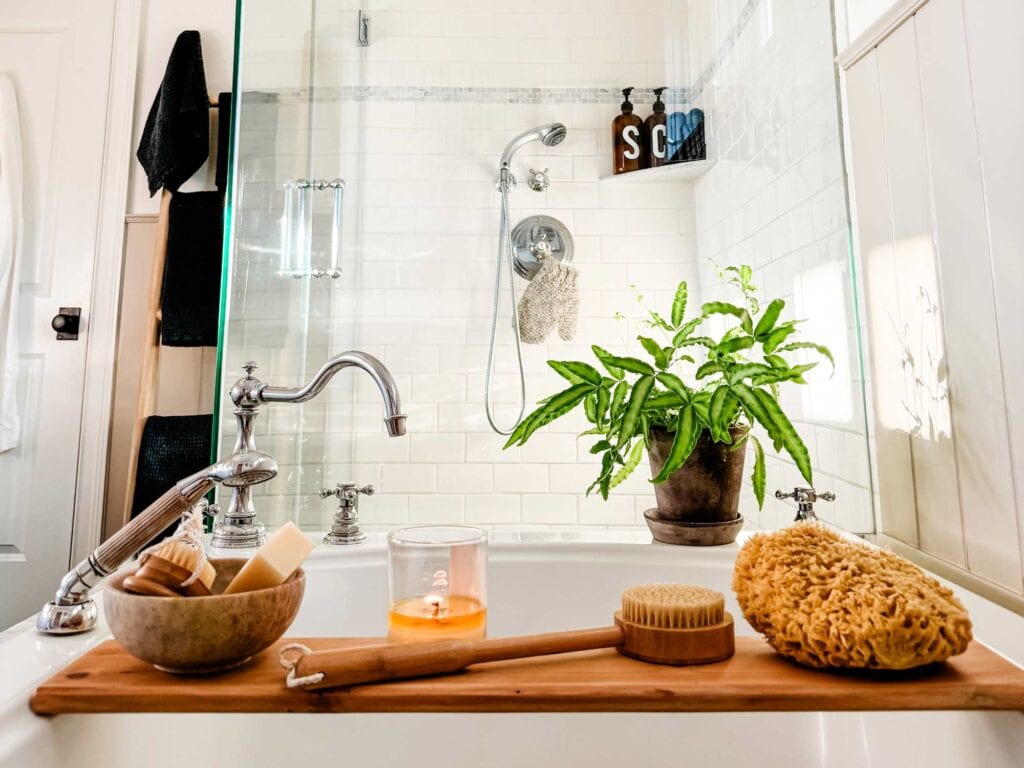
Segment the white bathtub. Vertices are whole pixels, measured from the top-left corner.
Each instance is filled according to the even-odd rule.
[[[447,768],[505,766],[729,766],[855,768],[866,766],[977,766],[981,768],[1024,767],[1024,714],[974,712],[622,714],[160,715],[64,715],[44,720],[29,713],[27,701],[35,685],[70,659],[109,636],[104,626],[86,636],[56,638],[37,635],[30,623],[23,623],[0,637],[0,765],[13,767],[130,768],[229,766],[441,766]],[[681,581],[708,585],[724,592],[741,634],[752,634],[740,616],[729,587],[735,547],[704,549],[651,545],[646,534],[566,537],[522,533],[498,538],[490,550],[490,632],[491,636],[595,626],[609,621],[623,586],[650,581]],[[381,635],[384,631],[385,553],[379,535],[362,548],[318,548],[307,562],[308,584],[303,606],[289,636]],[[1019,663],[1024,657],[1024,620],[963,591],[975,621],[977,635]]]

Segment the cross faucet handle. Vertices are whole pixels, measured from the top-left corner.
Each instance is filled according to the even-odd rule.
[[[358,498],[360,494],[369,496],[375,494],[375,488],[371,484],[360,487],[354,482],[337,483],[335,488],[322,488],[319,492],[320,497],[325,499],[334,496],[338,498],[338,508],[335,515],[331,531],[324,537],[323,542],[327,544],[343,545],[363,543],[366,539],[366,535],[360,531],[359,526]]]
[[[775,492],[775,497],[780,500],[787,499],[792,499],[796,501],[798,506],[796,521],[818,519],[813,506],[818,500],[831,502],[835,501],[836,495],[830,491],[817,491],[812,487],[798,487],[789,492],[780,489]]]
[[[351,502],[355,502],[359,494],[370,496],[375,493],[375,489],[373,485],[367,485],[360,487],[355,482],[347,482],[345,483],[338,483],[334,489],[323,488],[318,491],[321,498],[327,498],[332,496],[336,496],[340,502],[346,501]]]

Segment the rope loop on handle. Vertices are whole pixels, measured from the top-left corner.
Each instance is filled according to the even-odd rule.
[[[325,672],[318,672],[300,677],[295,675],[295,668],[303,656],[313,652],[308,646],[300,643],[291,643],[280,648],[278,661],[281,666],[289,671],[285,680],[287,688],[291,689],[319,683],[325,679]],[[293,657],[286,655],[293,651],[298,651],[298,655]]]

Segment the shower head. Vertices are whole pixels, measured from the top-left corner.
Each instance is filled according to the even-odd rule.
[[[220,484],[229,487],[234,487],[254,485],[265,482],[275,477],[278,472],[278,466],[276,460],[271,456],[259,451],[249,450],[235,453],[226,460],[212,467],[211,476],[218,475]]]
[[[567,134],[567,127],[561,123],[552,123],[523,132],[512,140],[506,147],[501,157],[500,167],[507,167],[513,155],[525,145],[534,141],[539,141],[545,146],[551,147],[560,144],[565,138]]]

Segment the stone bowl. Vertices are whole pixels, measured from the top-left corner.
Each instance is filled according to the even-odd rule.
[[[132,571],[117,574],[106,586],[104,593],[105,617],[114,637],[132,655],[164,671],[179,674],[208,674],[238,667],[279,639],[292,623],[300,607],[304,593],[305,575],[301,568],[282,585],[266,589],[228,595],[220,594],[246,561],[240,558],[212,558],[211,562],[218,572],[211,595],[202,597],[155,597],[132,594],[123,590],[122,582]]]

